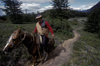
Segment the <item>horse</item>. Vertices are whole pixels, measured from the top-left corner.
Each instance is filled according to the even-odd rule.
[[[26,47],[29,53],[32,57],[33,61],[33,66],[36,64],[37,59],[41,58],[40,57],[40,52],[39,48],[40,44],[39,34],[38,33],[34,34],[31,35],[23,31],[19,28],[13,32],[10,37],[8,41],[7,42],[7,43],[3,49],[3,50],[5,53],[10,52],[11,52],[14,48],[15,47],[23,43]],[[49,48],[48,53],[50,53],[54,46],[54,39],[52,38],[50,38],[48,44],[48,50]]]

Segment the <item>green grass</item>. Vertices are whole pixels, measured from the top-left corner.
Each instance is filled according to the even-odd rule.
[[[0,23],[0,66],[4,66],[4,64],[8,65],[6,64],[14,65],[16,61],[18,61],[20,59],[26,59],[30,56],[27,51],[25,47],[22,45],[18,48],[14,49],[10,54],[6,55],[4,54],[2,49],[3,49],[6,44],[8,39],[13,32],[18,28],[22,28],[20,29],[30,34],[34,29],[35,28],[35,24],[18,24],[4,23]],[[9,61],[9,62],[8,63],[8,61]]]
[[[69,61],[68,60],[66,64],[65,62],[62,66],[100,66],[100,38],[98,38],[98,34],[94,34],[89,32],[84,31],[83,28],[84,30],[84,22],[80,23],[79,22],[76,26],[73,22],[72,27],[74,29],[81,27],[83,27],[82,29],[78,30],[78,31],[81,36],[78,41],[76,41],[73,45],[73,52],[72,50],[73,54],[72,52],[71,57]]]
[[[74,44],[72,57],[71,57],[70,61],[69,61],[67,66],[100,66],[100,40],[98,37],[97,39],[97,34],[93,34],[93,33],[86,32],[82,29],[78,31],[81,35],[80,39],[76,42]]]
[[[12,33],[16,30],[18,29],[16,28],[21,28],[21,30],[23,30],[30,34],[34,29],[35,24],[16,24],[4,23],[0,23],[0,36],[1,40],[0,38],[0,43],[4,43],[6,42]],[[1,44],[1,45],[2,45],[3,44]],[[4,44],[4,45],[5,45],[6,44]]]

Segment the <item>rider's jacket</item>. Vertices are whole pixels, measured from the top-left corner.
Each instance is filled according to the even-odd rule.
[[[53,34],[54,30],[53,32],[52,28],[47,21],[42,20],[42,23],[38,22],[37,21],[36,26],[34,32],[37,32],[41,35],[48,34],[50,30],[51,34]]]

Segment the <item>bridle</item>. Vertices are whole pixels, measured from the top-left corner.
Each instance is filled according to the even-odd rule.
[[[20,39],[21,41],[15,46],[17,46],[23,42],[26,36],[26,33],[24,33],[24,37],[22,39],[20,34]],[[14,44],[13,40],[11,40],[12,42],[11,43],[9,42],[10,45],[14,46]],[[14,33],[12,36],[15,35]]]
[[[24,41],[27,34],[25,31],[23,39],[20,34],[20,40],[21,40],[15,47],[14,44],[13,40],[10,41],[12,42],[7,42],[14,47],[13,48],[15,48],[16,47]],[[32,41],[33,43],[33,36],[32,38],[27,44],[27,45],[31,43]],[[32,44],[31,49],[30,47],[29,52],[33,47],[35,45]],[[12,36],[16,35],[17,34],[12,34]]]
[[[24,41],[26,36],[26,32],[25,31],[23,39],[20,34],[20,40],[21,40],[16,46],[16,47]],[[12,43],[8,43],[13,46],[14,46],[13,40],[12,39]],[[29,43],[26,44],[32,43],[31,42],[33,41],[33,37]],[[32,49],[33,45],[33,43],[31,47],[29,50],[30,51]],[[14,35],[14,34],[13,33],[13,35]]]

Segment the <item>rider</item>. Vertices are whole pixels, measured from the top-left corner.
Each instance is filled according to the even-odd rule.
[[[48,52],[46,51],[47,47],[48,40],[46,39],[48,39],[48,35],[49,31],[51,32],[52,36],[53,39],[54,37],[54,31],[53,31],[51,26],[50,26],[49,22],[42,19],[42,15],[37,15],[36,18],[38,21],[36,24],[35,30],[31,33],[35,34],[33,33],[39,33],[41,35],[42,39],[42,46],[43,46],[45,51]]]

